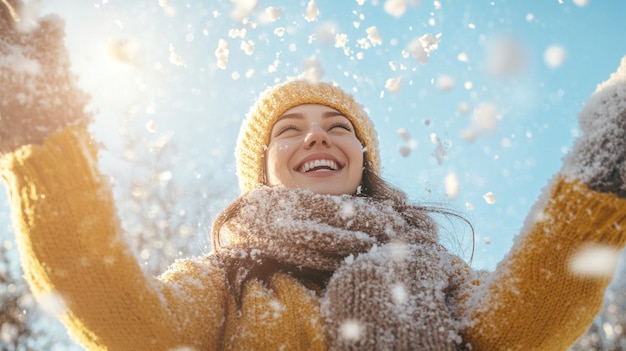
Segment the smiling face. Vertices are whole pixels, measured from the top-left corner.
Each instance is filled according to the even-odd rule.
[[[290,188],[304,188],[320,194],[354,194],[361,182],[363,167],[363,148],[355,133],[354,128],[348,119],[335,109],[324,105],[314,104],[303,104],[287,110],[274,124],[271,131],[269,144],[266,153],[266,175],[268,185],[280,185]]]

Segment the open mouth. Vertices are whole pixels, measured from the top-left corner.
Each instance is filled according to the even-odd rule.
[[[313,172],[324,172],[337,171],[341,169],[339,165],[335,161],[324,159],[314,160],[306,162],[299,167],[298,171],[302,173]]]

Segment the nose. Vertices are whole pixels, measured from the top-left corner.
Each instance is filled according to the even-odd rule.
[[[331,146],[331,142],[326,131],[317,124],[313,124],[304,139],[305,148],[310,149],[317,145],[325,146],[327,147]]]

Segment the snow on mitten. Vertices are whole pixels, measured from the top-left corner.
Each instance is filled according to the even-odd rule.
[[[24,144],[40,144],[49,135],[58,129],[70,125],[87,125],[91,119],[91,115],[84,111],[90,97],[77,87],[75,76],[71,73],[69,59],[63,43],[64,31],[64,23],[57,15],[50,15],[40,18],[28,18],[25,6],[21,0],[0,0],[0,82],[0,154],[13,151]]]
[[[579,179],[596,191],[615,194],[626,199],[626,56],[624,56],[618,69],[608,80],[600,84],[592,95],[587,101],[579,114],[579,124],[583,134],[575,142],[572,152],[565,158],[562,173],[568,176]]]

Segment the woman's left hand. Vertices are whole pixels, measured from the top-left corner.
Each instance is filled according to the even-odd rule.
[[[622,198],[626,198],[626,56],[624,56],[618,69],[608,80],[600,84],[592,96],[588,99],[579,115],[579,122],[583,135],[576,140],[572,151],[565,160],[562,171],[565,175],[580,179],[593,190],[601,192],[616,194]]]

